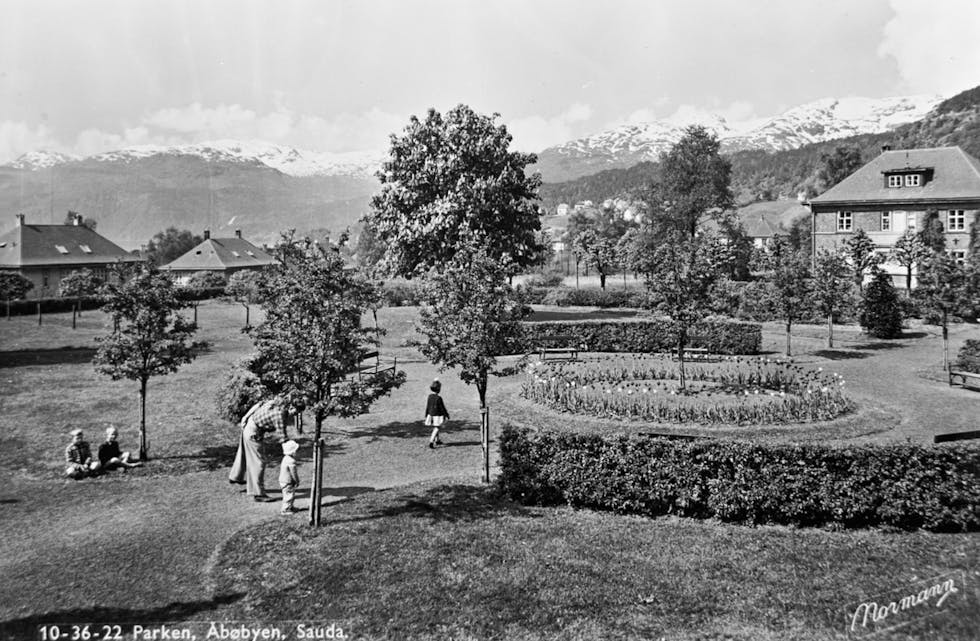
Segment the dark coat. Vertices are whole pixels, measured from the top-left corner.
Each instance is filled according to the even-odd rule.
[[[426,416],[443,416],[447,420],[449,419],[449,415],[447,411],[440,395],[433,392],[428,397],[426,407]]]

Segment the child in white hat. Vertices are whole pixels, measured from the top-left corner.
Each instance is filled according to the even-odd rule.
[[[280,514],[290,514],[298,510],[294,507],[295,492],[299,484],[299,479],[296,460],[294,456],[299,447],[298,443],[293,440],[287,440],[282,444],[283,456],[280,468],[280,472],[279,481],[282,492],[282,506]]]

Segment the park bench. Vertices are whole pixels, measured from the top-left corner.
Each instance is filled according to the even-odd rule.
[[[959,432],[935,435],[933,439],[934,443],[939,443],[966,440],[976,439],[980,438],[980,431],[976,430],[971,431]]]
[[[542,336],[537,339],[537,344],[535,351],[539,353],[541,360],[547,360],[548,356],[552,356],[558,358],[566,358],[570,360],[577,360],[579,352],[584,350],[585,346],[578,342],[578,337],[571,335],[559,335],[555,334]]]
[[[954,379],[959,377],[961,386],[966,387],[975,387],[980,388],[980,373],[966,371],[965,369],[957,370],[951,367],[948,373],[950,387],[954,385]],[[960,356],[960,361],[975,367],[980,368],[980,357],[966,355]]]
[[[397,368],[397,358],[394,358],[390,363],[382,362],[379,351],[376,350],[372,351],[366,351],[361,354],[358,366],[352,374],[352,381],[355,376],[358,381],[374,378],[379,374],[390,370],[394,374]]]

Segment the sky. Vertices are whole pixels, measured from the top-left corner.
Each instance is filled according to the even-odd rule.
[[[36,149],[86,155],[142,144],[172,145],[223,139],[260,140],[321,152],[385,151],[390,135],[402,131],[411,115],[423,116],[430,107],[443,112],[462,102],[485,114],[499,113],[518,150],[533,151],[632,122],[664,120],[681,124],[712,112],[736,125],[776,115],[792,107],[826,97],[883,97],[934,93],[946,97],[980,84],[980,1],[968,0],[268,0],[4,0],[0,30],[0,164]]]

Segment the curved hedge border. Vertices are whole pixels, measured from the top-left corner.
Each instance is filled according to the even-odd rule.
[[[574,335],[588,346],[589,351],[602,352],[670,352],[677,346],[672,338],[671,322],[664,318],[643,318],[638,319],[526,322],[522,324],[523,334],[521,347],[515,351],[529,352],[534,350],[541,338],[554,335]],[[712,354],[758,354],[761,348],[762,336],[762,325],[723,318],[709,318],[695,325],[691,332],[690,346],[708,349]]]
[[[650,516],[669,514],[744,523],[772,523],[813,526],[835,523],[847,527],[891,526],[907,530],[980,531],[980,453],[975,446],[927,447],[908,444],[838,448],[822,445],[765,445],[725,440],[678,441],[632,436],[607,437],[559,432],[536,432],[505,425],[500,442],[502,472],[496,484],[508,497],[526,504],[562,504]]]

